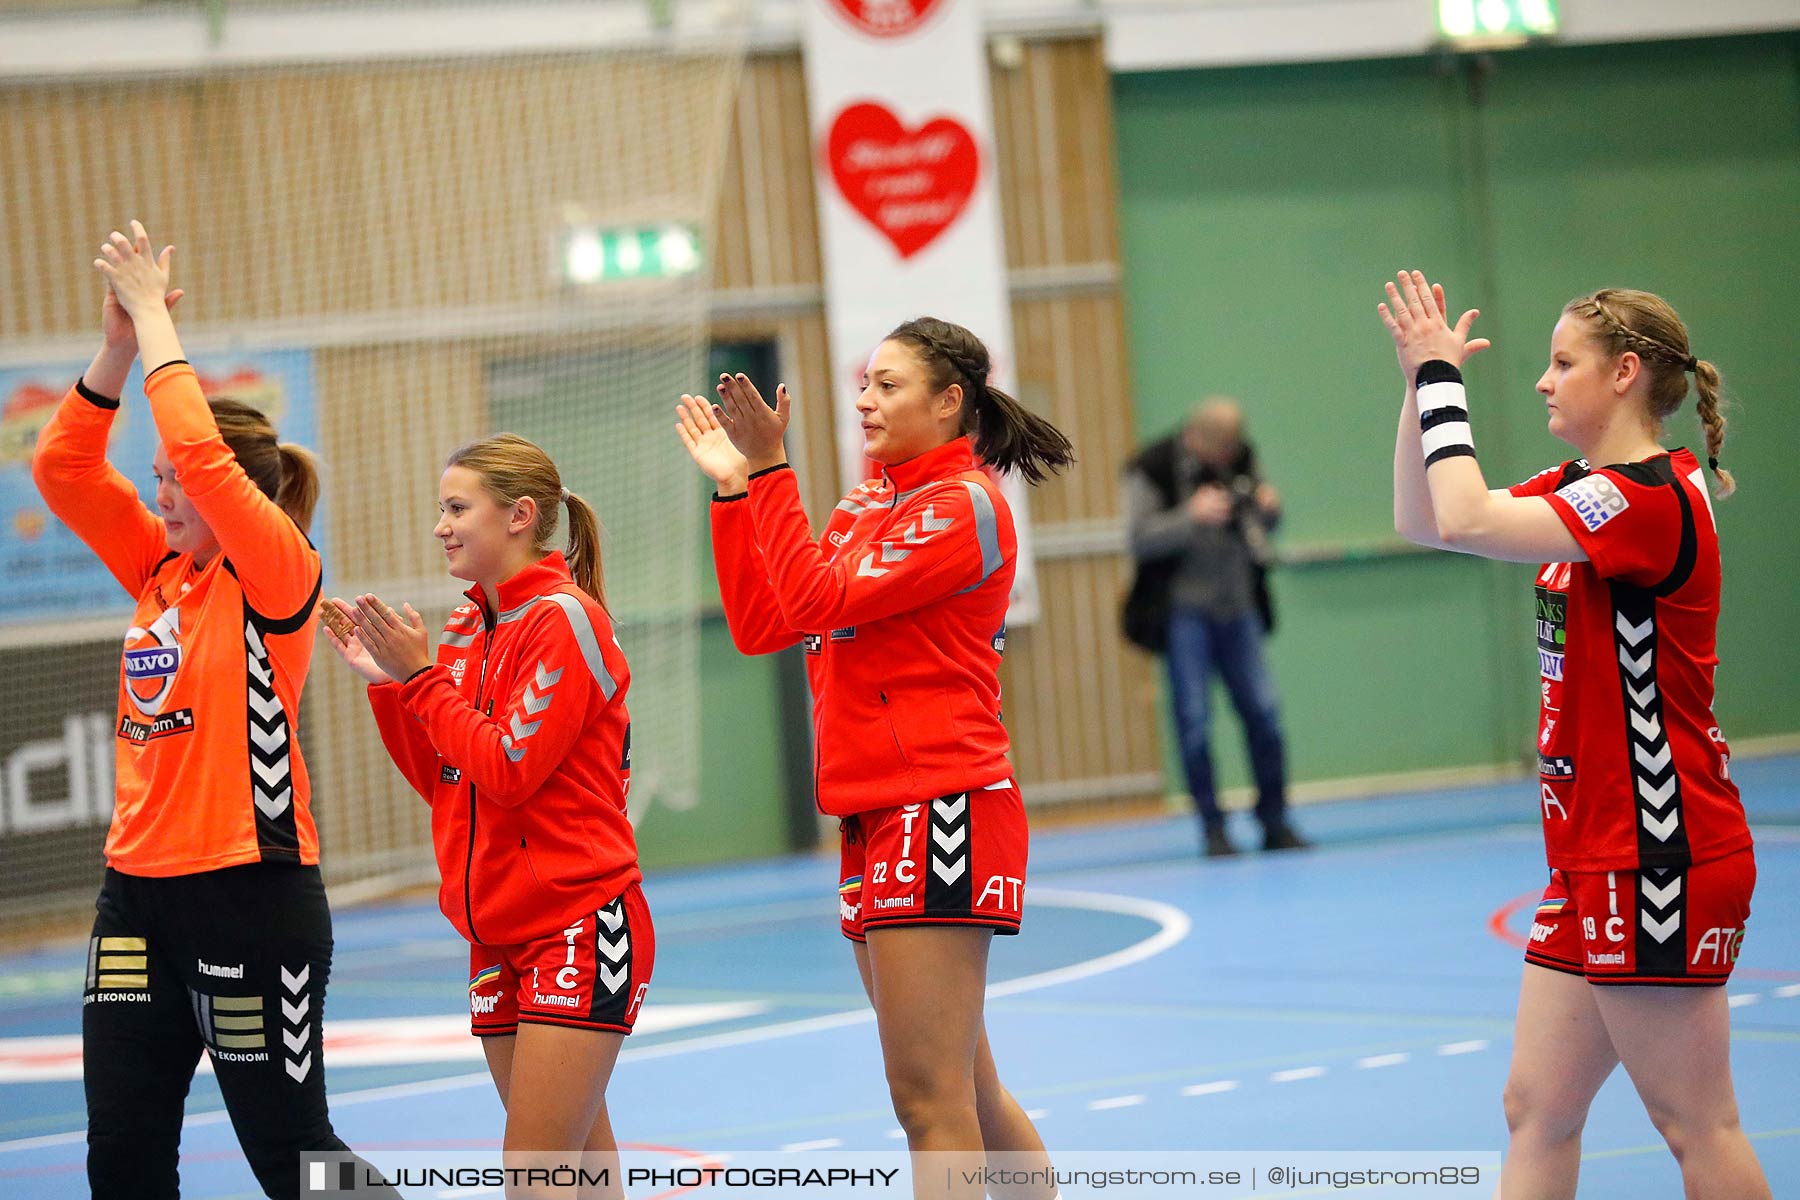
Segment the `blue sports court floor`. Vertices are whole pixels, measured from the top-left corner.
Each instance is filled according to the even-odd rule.
[[[1322,805],[1301,811],[1313,852],[1201,863],[1190,821],[1170,819],[1045,834],[1035,841],[1024,935],[996,944],[987,1022],[1004,1079],[1031,1111],[1051,1148],[1500,1150],[1505,1142],[1500,1105],[1524,935],[1544,874],[1528,781],[1484,788]],[[658,876],[646,884],[659,931],[656,974],[643,1032],[630,1038],[609,1096],[623,1142],[707,1150],[897,1148],[875,1038],[846,944],[836,934],[835,859],[816,857]],[[475,1148],[497,1146],[503,1115],[466,1028],[466,947],[428,901],[339,911],[327,1058],[336,1127],[352,1147]],[[1736,1077],[1743,1119],[1779,1196],[1800,1191],[1800,758],[1734,762],[1758,838],[1759,884],[1749,934],[1733,985]],[[84,1195],[81,1085],[70,1039],[78,1030],[82,947],[73,944],[0,961],[0,1194],[13,1200]],[[1676,1169],[1619,1071],[1596,1100],[1585,1144],[1583,1196],[1679,1195]],[[258,1196],[207,1075],[194,1085],[184,1141],[183,1195],[209,1200]]]

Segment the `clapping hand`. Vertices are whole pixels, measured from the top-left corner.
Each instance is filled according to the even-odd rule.
[[[371,593],[358,596],[349,614],[355,625],[356,635],[372,662],[392,680],[403,682],[431,664],[428,636],[423,620],[410,604],[403,605],[404,613],[395,610]]]
[[[170,293],[169,284],[174,246],[166,246],[158,256],[152,258],[150,239],[142,224],[133,219],[131,238],[115,230],[103,246],[93,265],[107,278],[111,295],[134,323],[156,308],[172,308],[180,293]],[[107,318],[103,308],[103,322]],[[109,342],[112,331],[109,324]]]
[[[721,496],[739,494],[747,490],[748,465],[745,456],[733,444],[721,425],[718,412],[705,398],[684,394],[676,407],[677,421],[676,430],[685,448],[704,474],[714,481]]]
[[[336,597],[320,601],[319,614],[328,639],[333,648],[347,665],[370,684],[394,682],[391,676],[377,663],[362,642],[357,632],[353,615],[355,610],[348,602]]]
[[[771,409],[746,374],[722,374],[717,390],[720,396],[719,423],[731,442],[746,459],[749,471],[753,473],[786,461],[782,440],[790,419],[790,400],[784,384],[777,387],[775,408]]]
[[[110,285],[105,290],[102,306],[102,327],[105,344],[109,350],[116,351],[125,359],[135,358],[137,351],[137,339],[135,327],[131,318]],[[185,294],[183,289],[174,289],[165,293],[163,298],[166,309],[172,312],[175,305]]]
[[[1453,327],[1446,322],[1448,309],[1442,285],[1429,285],[1423,273],[1402,271],[1396,274],[1397,283],[1385,284],[1388,301],[1378,305],[1378,314],[1394,340],[1401,370],[1409,386],[1414,381],[1420,366],[1429,361],[1442,360],[1459,367],[1470,357],[1491,345],[1488,339],[1469,339],[1468,335],[1480,310],[1466,310]]]

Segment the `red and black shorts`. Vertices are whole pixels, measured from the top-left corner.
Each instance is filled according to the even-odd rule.
[[[1695,986],[1725,985],[1739,956],[1756,876],[1753,852],[1747,847],[1724,857],[1694,866],[1596,872],[1554,871],[1536,912],[1525,954],[1528,963],[1585,977],[1590,983]]]
[[[849,815],[841,823],[840,921],[843,934],[854,941],[863,941],[869,928],[938,925],[985,926],[1005,935],[1019,932],[1028,848],[1027,826],[1022,797],[1013,779],[930,801]]]
[[[640,886],[634,883],[620,896],[596,912],[580,915],[558,932],[530,942],[509,946],[471,945],[469,989],[472,1033],[476,1036],[514,1035],[520,1022],[560,1025],[630,1034],[649,984],[655,955],[654,929]]]

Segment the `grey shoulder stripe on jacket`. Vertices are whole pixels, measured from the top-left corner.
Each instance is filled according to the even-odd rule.
[[[547,597],[539,596],[525,602],[511,609],[505,610],[497,614],[494,622],[495,626],[511,623],[522,618],[531,605]]]
[[[563,593],[553,593],[535,598],[533,602],[549,602],[561,609],[569,624],[588,668],[608,701],[613,698],[617,690],[617,684],[608,671],[592,624],[580,601],[574,597]]]
[[[982,557],[981,576],[963,592],[971,591],[979,587],[1004,564],[998,536],[998,518],[992,499],[986,490],[978,482],[964,480],[964,486],[968,491],[974,516],[977,541]]]

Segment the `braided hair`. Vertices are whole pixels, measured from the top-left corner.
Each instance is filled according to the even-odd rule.
[[[1715,365],[1692,355],[1687,328],[1670,304],[1655,294],[1632,289],[1604,288],[1569,302],[1562,311],[1587,322],[1596,341],[1608,355],[1615,357],[1628,351],[1638,354],[1650,381],[1649,414],[1659,425],[1676,411],[1688,392],[1687,372],[1695,374],[1696,409],[1705,437],[1709,465],[1718,480],[1722,495],[1730,495],[1736,487],[1732,474],[1718,465],[1728,423],[1722,412],[1721,378]]]
[[[898,325],[884,340],[901,342],[913,349],[927,372],[932,392],[941,392],[953,383],[961,385],[966,401],[961,410],[962,433],[972,437],[977,457],[1000,472],[1017,471],[1034,485],[1075,462],[1071,442],[1055,425],[1024,407],[1019,401],[987,383],[992,364],[986,346],[965,327],[930,317],[918,317]]]

